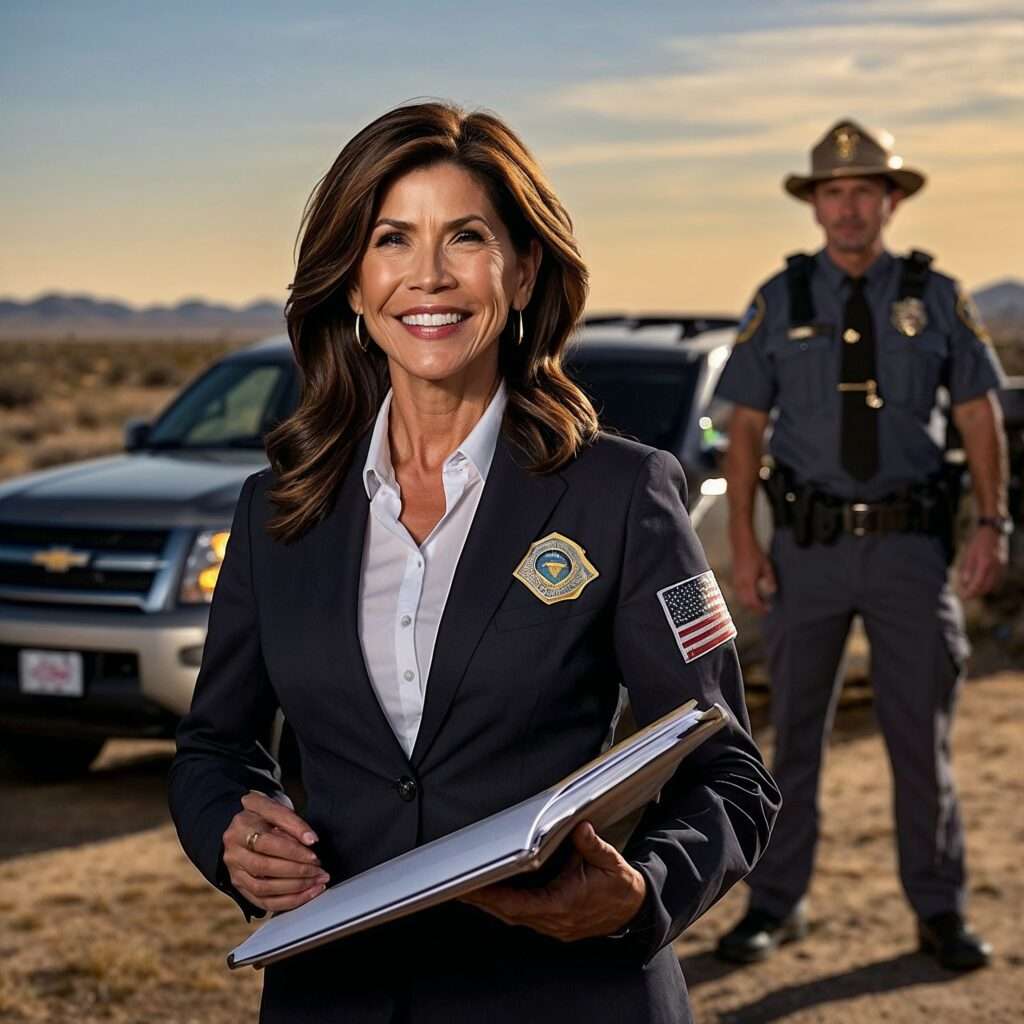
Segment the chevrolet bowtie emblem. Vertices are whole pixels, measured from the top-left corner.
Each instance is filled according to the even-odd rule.
[[[69,548],[54,547],[44,551],[37,552],[31,557],[32,564],[43,566],[48,572],[57,573],[67,572],[72,568],[82,568],[88,566],[90,559],[90,553],[86,552],[75,551]]]

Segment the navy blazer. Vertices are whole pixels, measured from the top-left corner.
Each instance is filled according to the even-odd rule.
[[[658,590],[706,570],[706,558],[687,516],[683,472],[672,455],[604,434],[559,471],[541,476],[522,469],[504,438],[499,441],[476,515],[459,561],[438,633],[417,741],[408,759],[378,704],[363,661],[357,629],[357,602],[368,502],[360,479],[369,437],[358,446],[329,515],[291,545],[268,536],[270,469],[251,476],[242,489],[212,606],[207,640],[191,711],[181,724],[170,780],[170,806],[184,850],[207,878],[252,912],[223,869],[221,837],[247,791],[279,792],[275,765],[263,745],[278,706],[295,729],[308,801],[303,814],[321,838],[317,852],[335,882],[536,794],[601,752],[623,682],[641,726],[694,697],[702,707],[717,701],[728,707],[735,722],[687,759],[632,835],[624,856],[646,876],[648,898],[627,936],[562,943],[455,902],[273,964],[265,970],[262,1022],[457,1022],[690,1021],[685,985],[670,942],[752,868],[768,840],[780,797],[749,734],[740,668],[731,642],[686,664],[656,596]],[[599,574],[577,598],[548,606],[512,576],[531,544],[555,530],[579,544]]]

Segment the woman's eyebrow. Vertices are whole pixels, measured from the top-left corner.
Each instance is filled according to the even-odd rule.
[[[455,230],[475,220],[480,220],[485,226],[491,227],[483,215],[474,213],[449,221],[443,225],[444,230]],[[390,218],[380,218],[373,226],[374,230],[382,226],[389,226],[398,230],[415,231],[415,225],[406,221]]]

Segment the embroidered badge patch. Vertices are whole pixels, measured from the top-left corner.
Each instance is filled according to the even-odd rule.
[[[735,344],[740,344],[749,340],[756,332],[763,321],[766,309],[765,301],[759,291],[739,323],[735,340]]]
[[[658,599],[671,626],[684,660],[688,663],[713,650],[737,636],[737,631],[712,571],[709,570],[656,592]]]
[[[964,292],[958,289],[956,311],[959,318],[984,344],[991,344],[991,338],[979,316],[973,300]]]
[[[552,604],[578,598],[586,586],[600,575],[586,557],[584,549],[570,539],[559,533],[554,532],[535,542],[530,548],[514,572],[514,576],[545,604]]]
[[[921,299],[913,297],[908,297],[892,303],[891,314],[891,319],[894,326],[906,337],[914,337],[922,332],[927,325],[928,321],[925,305]]]

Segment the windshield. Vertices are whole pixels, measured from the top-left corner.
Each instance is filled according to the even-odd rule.
[[[687,425],[700,367],[700,360],[642,364],[604,360],[588,362],[585,356],[577,355],[568,367],[570,374],[590,397],[597,411],[602,427],[660,449],[678,450]]]
[[[263,447],[263,434],[289,412],[294,402],[292,393],[293,375],[290,367],[280,363],[261,363],[245,361],[229,361],[215,366],[187,389],[154,425],[147,441],[147,447],[168,448]]]

